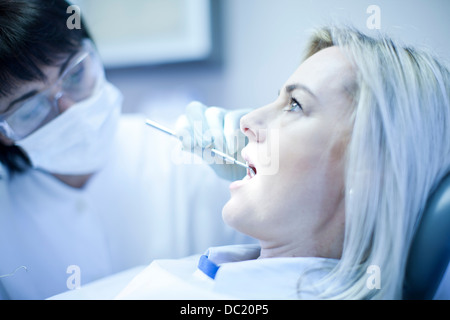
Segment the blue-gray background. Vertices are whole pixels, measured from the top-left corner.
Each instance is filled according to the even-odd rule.
[[[213,62],[204,63],[200,62],[153,66],[139,66],[111,69],[106,70],[109,80],[118,86],[124,94],[124,112],[142,112],[168,123],[184,110],[185,104],[192,100],[200,100],[206,104],[232,108],[258,107],[270,102],[276,97],[279,88],[298,65],[311,28],[331,22],[340,22],[349,23],[370,34],[373,31],[367,28],[366,22],[370,15],[366,11],[370,5],[378,5],[381,11],[381,30],[404,42],[416,45],[430,47],[445,59],[450,60],[450,43],[449,39],[450,23],[450,1],[445,0],[250,0],[212,0],[214,11],[215,44],[220,53]],[[131,6],[134,1],[127,1]]]

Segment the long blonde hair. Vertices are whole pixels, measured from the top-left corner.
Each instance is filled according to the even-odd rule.
[[[323,294],[324,298],[343,299],[401,299],[402,287],[409,246],[429,195],[450,168],[450,75],[448,69],[429,52],[402,45],[385,36],[370,37],[352,28],[332,26],[319,29],[314,33],[307,49],[306,58],[329,46],[338,46],[354,65],[357,74],[356,85],[353,91],[354,111],[352,115],[353,131],[346,153],[346,189],[345,193],[346,213],[345,237],[342,258],[326,279],[326,290]],[[370,266],[376,266],[380,273],[380,288],[372,288],[367,285]]]

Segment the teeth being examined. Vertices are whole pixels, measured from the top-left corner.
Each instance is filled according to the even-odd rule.
[[[254,166],[248,164],[248,163],[247,161],[247,165],[249,168],[247,169],[247,173],[250,178],[253,178],[256,174],[256,170]]]

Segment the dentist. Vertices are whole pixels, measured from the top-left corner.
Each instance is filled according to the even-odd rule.
[[[246,237],[223,225],[219,213],[228,196],[227,180],[241,174],[234,166],[210,167],[203,165],[179,165],[170,160],[176,149],[176,141],[146,128],[142,116],[121,114],[122,95],[114,85],[108,82],[94,44],[85,28],[69,30],[66,25],[68,3],[63,0],[48,1],[28,0],[0,1],[0,153],[0,275],[9,274],[20,266],[25,266],[27,271],[20,269],[12,276],[0,278],[0,299],[42,299],[67,290],[69,277],[76,276],[81,285],[135,266],[146,264],[156,258],[174,258],[191,254],[212,245],[248,241]],[[240,114],[192,103],[182,127],[192,131],[189,121],[203,121],[206,129],[208,123],[218,131],[238,125]]]

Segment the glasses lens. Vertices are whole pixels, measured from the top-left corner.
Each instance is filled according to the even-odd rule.
[[[14,132],[16,139],[20,139],[26,136],[41,126],[49,117],[52,113],[52,106],[48,99],[39,95],[31,98],[22,104],[20,108],[10,115],[6,120],[11,128]]]
[[[90,97],[95,93],[101,80],[103,77],[103,68],[95,53],[92,52],[85,57],[70,69],[66,73],[61,80],[61,89],[64,95],[70,98],[73,102],[78,102]]]
[[[10,138],[16,140],[23,138],[54,118],[59,114],[56,100],[63,96],[68,98],[74,103],[79,102],[90,97],[96,93],[104,80],[104,71],[101,61],[92,44],[88,39],[83,42],[83,48],[69,63],[61,78],[54,84],[58,87],[51,88],[36,95],[27,100],[23,103],[11,114],[5,120],[9,126]],[[58,93],[54,92],[53,88],[59,89]]]

